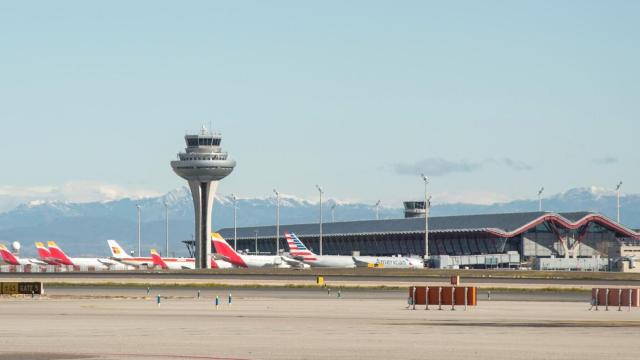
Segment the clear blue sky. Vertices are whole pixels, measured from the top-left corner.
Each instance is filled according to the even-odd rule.
[[[640,169],[637,140],[640,128],[640,1],[467,1],[447,2],[413,1],[185,1],[0,1],[0,188],[16,190],[73,183],[109,184],[120,188],[164,192],[184,183],[170,169],[169,162],[183,146],[183,132],[211,122],[224,136],[223,145],[239,163],[235,172],[221,184],[219,192],[268,197],[274,187],[286,193],[314,199],[315,183],[323,184],[329,197],[375,202],[379,198],[388,206],[396,206],[401,199],[421,196],[420,170],[432,176],[433,201],[467,201],[474,202],[533,197],[541,184],[549,194],[580,186],[613,186],[622,178],[627,192],[640,192]]]

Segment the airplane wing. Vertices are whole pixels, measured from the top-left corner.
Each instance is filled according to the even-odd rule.
[[[355,263],[357,267],[367,267],[371,265],[369,264],[374,264],[369,262],[368,262],[364,260],[358,258],[354,256],[352,256],[352,258]]]
[[[115,262],[109,259],[98,258],[97,261],[104,265],[109,266],[113,266],[120,262]]]
[[[231,259],[227,256],[222,255],[218,253],[214,253],[216,254],[213,254],[215,260],[222,260],[230,263],[231,261]]]
[[[50,264],[44,261],[33,258],[32,258],[28,261],[36,265],[50,265]]]
[[[304,262],[301,261],[287,256],[281,256],[282,260],[286,263],[294,267],[303,267],[305,266]]]
[[[59,265],[63,264],[56,258],[52,257],[46,257],[41,259],[48,265]]]

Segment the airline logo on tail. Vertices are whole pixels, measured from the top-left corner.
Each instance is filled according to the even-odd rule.
[[[121,259],[126,258],[131,258],[131,256],[124,251],[124,249],[114,240],[107,240],[110,249],[113,257]]]
[[[53,258],[54,258],[62,264],[65,265],[74,265],[72,261],[66,255],[57,245],[54,241],[48,241],[47,244],[50,252]]]
[[[236,266],[246,268],[248,266],[242,258],[226,241],[219,233],[211,233],[212,241],[216,252],[226,261]]]
[[[50,252],[45,246],[42,242],[35,242],[35,245],[39,256],[41,260],[51,265],[62,264],[55,258],[54,258]]]
[[[168,269],[168,266],[155,249],[151,249],[151,256],[153,261],[153,265],[155,266],[159,266],[163,269]]]
[[[6,262],[11,265],[19,265],[19,261],[17,259],[7,248],[4,244],[0,244],[0,252],[2,259]]]
[[[310,251],[294,233],[285,232],[285,236],[287,240],[287,243],[289,247],[290,253],[294,257],[300,257],[305,260],[310,261],[317,260],[316,254]]]

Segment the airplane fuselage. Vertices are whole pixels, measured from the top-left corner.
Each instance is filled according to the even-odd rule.
[[[369,267],[367,266],[390,268],[423,268],[424,264],[421,259],[412,258],[404,257],[385,257],[363,256],[352,257],[358,267]]]
[[[353,268],[357,266],[351,256],[331,255],[307,255],[300,259],[302,261],[312,267],[318,267],[341,268]]]

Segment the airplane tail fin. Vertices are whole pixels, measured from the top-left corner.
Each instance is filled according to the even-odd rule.
[[[4,244],[0,244],[0,254],[3,260],[9,264],[12,265],[19,265],[19,261],[17,259],[8,249]]]
[[[43,261],[48,264],[59,264],[58,260],[52,256],[50,252],[42,242],[35,242],[35,244],[39,258]]]
[[[151,256],[153,261],[153,265],[155,266],[159,266],[163,269],[168,269],[168,266],[155,249],[151,249]]]
[[[116,240],[107,240],[107,242],[111,251],[112,256],[115,258],[120,259],[131,258],[131,256],[120,246]]]
[[[285,232],[285,235],[289,249],[290,254],[295,257],[298,256],[315,256],[315,254],[307,248],[297,236],[293,233]]]
[[[219,233],[211,233],[212,242],[216,252],[227,261],[234,265],[241,267],[248,267],[242,258],[226,241]]]
[[[73,265],[73,263],[70,259],[58,246],[54,241],[48,241],[47,243],[51,256],[64,265]]]

